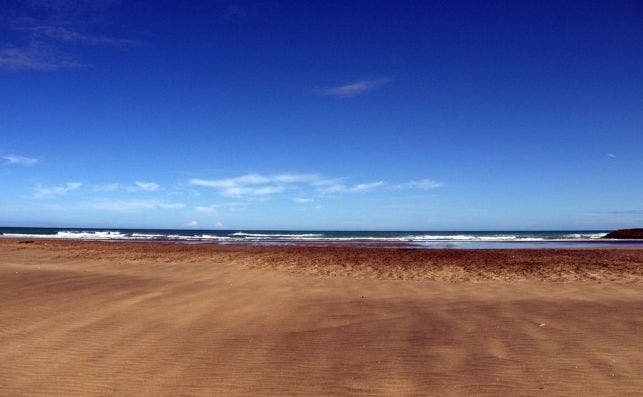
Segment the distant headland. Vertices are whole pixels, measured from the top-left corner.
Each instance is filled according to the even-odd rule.
[[[604,236],[603,238],[614,239],[643,239],[643,228],[636,228],[632,229],[621,229],[613,231]]]

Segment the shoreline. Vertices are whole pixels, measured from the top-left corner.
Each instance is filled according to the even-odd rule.
[[[635,239],[605,239],[601,238],[583,239],[516,240],[438,240],[420,241],[386,240],[353,238],[348,240],[328,239],[258,239],[238,240],[167,238],[86,238],[72,237],[52,237],[45,235],[27,235],[23,236],[9,235],[0,235],[0,240],[43,241],[100,242],[133,243],[203,245],[265,247],[340,247],[439,250],[447,249],[458,250],[512,250],[593,249],[643,249],[643,240]]]
[[[379,279],[452,281],[504,281],[531,280],[564,282],[573,281],[595,281],[643,282],[643,248],[621,246],[617,247],[568,248],[468,249],[435,248],[423,249],[410,248],[405,246],[338,244],[319,246],[305,244],[299,245],[266,245],[174,242],[170,241],[148,241],[39,239],[29,240],[5,238],[0,240],[0,249],[39,250],[46,252],[55,252],[58,258],[65,259],[69,251],[74,259],[96,259],[101,257],[112,257],[120,259],[143,258],[210,263],[219,257],[232,258],[246,268],[275,270],[293,274],[328,277],[337,276]]]

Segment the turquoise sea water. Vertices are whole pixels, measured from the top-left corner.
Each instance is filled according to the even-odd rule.
[[[603,239],[607,231],[586,230],[576,231],[291,231],[239,230],[123,229],[64,228],[34,228],[0,227],[0,237],[39,238],[126,241],[159,241],[193,243],[276,245],[304,244],[311,245],[346,244],[401,246],[419,248],[572,248],[595,247],[643,247],[643,240],[630,241]]]

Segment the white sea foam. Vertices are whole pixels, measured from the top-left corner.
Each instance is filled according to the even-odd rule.
[[[203,235],[196,235],[156,234],[134,233],[128,234],[117,231],[59,231],[54,234],[32,234],[6,233],[0,234],[5,237],[24,238],[64,239],[108,240],[198,240],[228,240],[232,237],[225,236]]]
[[[420,236],[408,236],[407,239],[413,241],[491,241],[544,241],[546,238],[539,237],[508,235],[483,236],[469,235],[422,235]]]
[[[311,233],[295,234],[261,233],[253,233],[237,232],[230,235],[233,236],[243,237],[268,238],[310,238],[315,237],[319,238],[324,236],[324,234]]]
[[[162,238],[167,236],[160,234],[147,234],[137,233],[133,233],[132,232],[131,237],[136,238],[149,239]]]
[[[116,231],[85,231],[81,232],[71,231],[60,231],[55,234],[25,234],[7,233],[3,233],[3,236],[7,237],[30,238],[64,239],[85,239],[100,240],[121,239],[125,239],[129,236]]]
[[[606,236],[606,233],[571,233],[573,234],[568,234],[563,236],[563,238],[574,239],[597,239]]]

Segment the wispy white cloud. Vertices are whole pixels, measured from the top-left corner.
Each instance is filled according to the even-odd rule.
[[[321,175],[317,174],[293,173],[283,173],[279,174],[273,175],[270,178],[278,182],[287,183],[316,183],[325,179]]]
[[[93,190],[99,192],[112,192],[121,189],[122,187],[120,183],[108,183],[106,184],[94,186]]]
[[[298,203],[309,203],[315,201],[313,200],[315,199],[311,198],[296,197],[292,200]]]
[[[40,161],[36,158],[34,158],[23,156],[12,154],[3,156],[2,157],[5,161],[4,165],[15,165],[30,166],[34,165]]]
[[[435,189],[443,186],[443,183],[439,182],[429,179],[423,179],[419,180],[412,180],[405,183],[399,184],[392,187],[398,189],[417,189],[424,190]]]
[[[0,49],[0,67],[12,70],[35,70],[39,71],[54,70],[82,66],[82,64],[68,55],[52,48],[41,46],[31,45],[24,47],[12,47]]]
[[[41,40],[46,39],[63,42],[67,42],[78,43],[88,45],[103,45],[117,47],[121,47],[132,46],[141,44],[140,41],[128,39],[98,35],[72,30],[66,27],[47,25],[39,25],[35,26],[27,26],[19,27],[15,30],[19,30],[30,33],[33,37]]]
[[[260,187],[231,187],[220,189],[220,193],[224,196],[230,197],[249,196],[266,196],[282,192],[286,189],[282,186],[262,186]]]
[[[185,204],[181,203],[159,203],[156,205],[158,208],[165,209],[181,209],[185,207]]]
[[[607,153],[606,156],[612,159],[615,159],[617,156],[615,154],[611,153]]]
[[[185,204],[181,203],[169,203],[156,200],[144,200],[140,199],[122,200],[113,200],[102,199],[82,204],[79,207],[83,209],[120,212],[139,211],[161,209],[181,209],[185,207]]]
[[[155,191],[159,190],[160,187],[157,183],[153,182],[136,181],[135,183],[136,187],[142,190],[147,191]]]
[[[342,85],[324,88],[320,92],[324,95],[341,98],[345,98],[357,96],[381,87],[389,82],[390,79],[381,79],[361,80],[348,83]]]
[[[198,212],[210,214],[214,214],[219,212],[219,210],[231,211],[244,210],[248,203],[236,202],[227,202],[223,203],[207,205],[195,206],[194,210]]]
[[[321,178],[312,182],[311,181],[311,185],[318,191],[326,193],[336,193],[342,191],[346,189],[345,183],[347,178]]]
[[[34,197],[39,198],[57,195],[63,195],[75,190],[76,190],[82,186],[82,183],[78,182],[68,182],[64,185],[60,186],[55,186],[47,187],[37,186],[33,188],[34,192]]]
[[[352,193],[365,192],[376,188],[385,186],[387,182],[381,181],[355,184],[353,185],[348,185],[342,182],[335,181],[333,182],[325,183],[317,185],[317,190],[322,193],[328,194],[341,193]]]
[[[357,192],[361,192],[371,190],[375,188],[380,187],[385,185],[385,181],[376,181],[378,182],[362,183],[350,187],[348,191]]]
[[[189,183],[196,186],[208,187],[217,189],[221,195],[230,197],[247,196],[266,196],[282,192],[285,188],[278,183],[292,183],[280,178],[280,176],[274,176],[270,177],[257,174],[247,174],[238,177],[222,179],[208,180],[196,178],[190,179]]]
[[[383,180],[353,184],[347,184],[347,178],[327,178],[320,174],[288,173],[265,175],[253,173],[232,178],[218,179],[206,179],[194,178],[189,180],[189,184],[196,186],[207,187],[215,189],[223,196],[239,197],[244,196],[267,196],[283,192],[288,189],[295,190],[313,192],[324,194],[357,193],[370,191],[380,188],[405,189],[433,189],[443,185],[439,182],[429,179],[414,180],[393,185]],[[307,198],[297,197],[293,201],[302,202]]]
[[[193,220],[186,222],[183,227],[194,228],[198,226],[198,221],[194,220]]]
[[[232,188],[242,186],[265,184],[271,182],[270,178],[257,174],[247,174],[238,177],[232,178],[209,180],[194,178],[190,180],[190,184],[200,186],[210,187],[219,189]]]
[[[211,213],[216,213],[219,207],[218,205],[212,205],[208,206],[198,206],[194,207],[195,210],[199,212],[213,214]]]
[[[113,5],[111,1],[73,1],[61,0],[55,1],[39,0],[20,2],[14,7],[10,16],[1,17],[4,27],[14,32],[14,42],[0,49],[0,68],[18,71],[27,70],[45,71],[79,67],[85,64],[79,60],[78,45],[117,48],[126,48],[142,44],[141,41],[106,35],[101,31]]]
[[[125,191],[134,192],[138,192],[143,191],[152,192],[160,190],[161,186],[157,183],[153,182],[140,181],[136,181],[133,185],[128,185],[116,182],[108,183],[94,186],[93,190],[99,192],[112,192],[121,190]]]
[[[309,185],[324,183],[325,179],[318,174],[292,173],[285,173],[266,175],[251,173],[237,177],[231,178],[209,180],[197,178],[189,179],[191,185],[214,188],[222,195],[230,197],[251,196],[267,196],[282,192],[286,190],[286,186],[291,186],[304,184]]]

